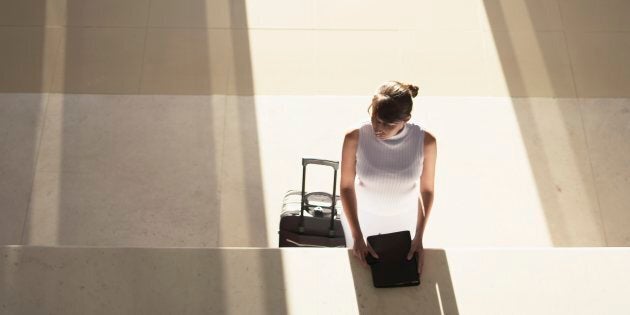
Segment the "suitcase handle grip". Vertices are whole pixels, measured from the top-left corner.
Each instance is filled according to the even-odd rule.
[[[332,167],[334,169],[333,180],[332,198],[331,211],[331,217],[329,229],[329,237],[335,237],[334,224],[334,220],[337,212],[336,209],[336,185],[339,162],[319,159],[312,159],[302,158],[303,171],[302,178],[301,203],[301,207],[300,220],[298,228],[299,233],[304,233],[304,212],[306,207],[305,202],[305,192],[306,170],[306,166],[310,164],[314,164],[328,166]]]
[[[337,171],[339,166],[339,162],[337,161],[333,161],[320,159],[304,158],[302,160],[302,165],[305,166],[310,164],[314,164],[328,166],[332,167],[335,171]]]

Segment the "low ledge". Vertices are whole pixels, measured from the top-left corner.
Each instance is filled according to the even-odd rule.
[[[425,249],[425,264],[420,287],[378,289],[372,288],[370,271],[359,265],[346,249],[173,248],[125,248],[5,246],[0,248],[0,314],[196,314],[200,313],[299,314],[475,314],[621,314],[630,310],[630,286],[630,248],[450,249]]]

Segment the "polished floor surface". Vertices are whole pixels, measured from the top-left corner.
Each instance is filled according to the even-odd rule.
[[[363,95],[385,80],[394,79],[412,82],[420,86],[424,96],[490,96],[587,98],[598,97],[630,97],[630,64],[627,60],[630,50],[629,2],[616,0],[417,0],[396,0],[386,5],[376,0],[347,0],[327,1],[305,0],[117,0],[101,1],[47,0],[0,0],[0,92],[40,92],[102,94],[346,95]]]
[[[498,249],[467,249],[427,250],[420,286],[390,289],[373,288],[369,269],[363,267],[344,249],[227,249],[171,248],[167,249],[129,248],[0,247],[0,275],[5,277],[0,284],[0,314],[38,314],[43,313],[66,314],[175,314],[187,313],[238,314],[372,314],[395,313],[418,314],[624,314],[630,305],[626,296],[630,274],[626,272],[630,256],[629,249],[608,248],[590,249],[540,249],[520,250]]]
[[[184,247],[189,246],[276,246],[281,199],[285,191],[300,188],[301,157],[314,157],[339,160],[344,132],[368,118],[366,110],[370,97],[300,96],[236,97],[232,96],[172,96],[1,94],[0,101],[3,158],[1,168],[2,244]],[[436,199],[424,243],[430,247],[520,246],[629,246],[628,196],[630,170],[627,164],[630,102],[624,99],[578,99],[459,97],[419,97],[412,118],[438,138]],[[331,173],[324,169],[313,168],[312,185],[306,190],[331,190]]]

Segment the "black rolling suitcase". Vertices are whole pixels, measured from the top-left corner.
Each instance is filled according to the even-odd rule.
[[[336,181],[339,162],[333,161],[314,159],[302,159],[303,170],[302,179],[302,188],[300,192],[289,191],[285,196],[280,220],[279,237],[279,247],[346,247],[344,234],[339,216],[339,205],[337,205],[339,199],[336,195]],[[329,166],[334,169],[333,190],[332,195],[321,192],[306,193],[305,189],[306,173],[306,167],[310,164]],[[295,200],[299,194],[299,208],[291,207]]]

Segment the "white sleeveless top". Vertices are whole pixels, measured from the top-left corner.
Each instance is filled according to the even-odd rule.
[[[387,216],[418,209],[419,181],[422,171],[424,139],[424,132],[420,126],[412,123],[407,123],[401,132],[391,138],[384,140],[378,139],[373,131],[372,124],[368,122],[363,124],[359,129],[359,141],[356,156],[356,170],[355,189],[357,196],[358,211],[364,211],[374,214]]]

